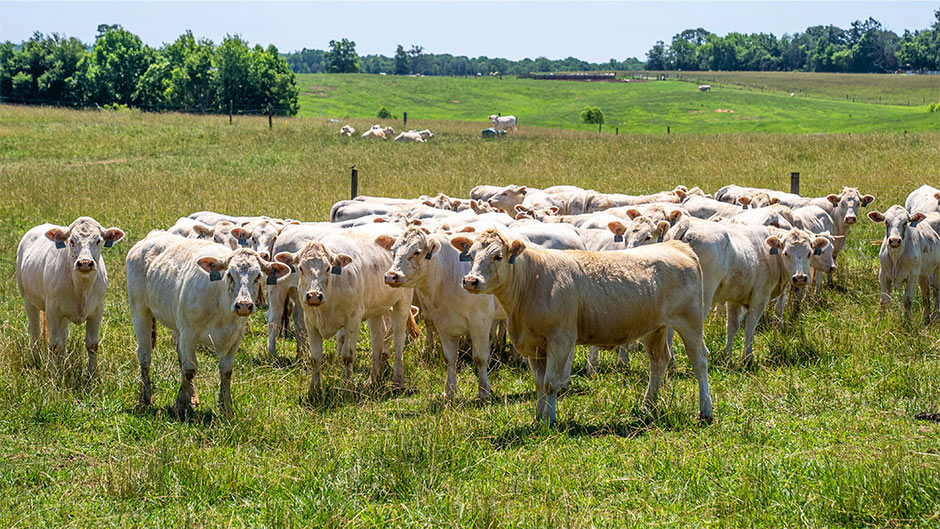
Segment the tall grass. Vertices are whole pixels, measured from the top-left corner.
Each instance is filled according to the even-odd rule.
[[[306,375],[303,368],[275,366],[264,360],[264,314],[253,315],[233,374],[234,419],[217,417],[217,361],[201,352],[197,384],[204,404],[194,422],[181,424],[168,411],[180,381],[168,331],[161,330],[154,359],[155,410],[133,410],[139,377],[124,285],[123,257],[135,240],[199,209],[319,220],[348,192],[349,165],[358,165],[361,193],[410,196],[441,191],[460,197],[478,183],[574,184],[606,191],[643,193],[683,184],[713,190],[727,182],[785,188],[790,170],[802,172],[804,194],[822,194],[850,184],[878,197],[873,207],[882,210],[922,183],[935,183],[940,162],[940,133],[815,136],[768,134],[599,136],[595,133],[528,128],[517,139],[481,141],[477,124],[413,120],[439,134],[427,145],[372,142],[338,136],[338,126],[317,118],[277,120],[269,131],[266,119],[210,117],[121,113],[116,136],[110,114],[0,106],[0,398],[0,518],[7,527],[70,526],[467,526],[484,527],[669,525],[772,526],[934,526],[940,513],[940,426],[913,420],[914,412],[940,410],[940,351],[935,328],[901,321],[899,304],[879,315],[876,249],[869,244],[882,230],[865,219],[852,231],[835,286],[805,305],[802,321],[761,325],[755,342],[756,367],[747,371],[721,351],[723,322],[714,317],[706,327],[716,422],[707,428],[696,424],[695,379],[681,357],[652,414],[638,409],[647,374],[646,358],[635,354],[628,368],[617,368],[613,354],[603,355],[599,376],[587,378],[580,351],[571,390],[560,400],[558,429],[545,430],[534,423],[531,375],[513,363],[493,366],[494,402],[476,406],[473,369],[460,369],[457,402],[446,406],[440,399],[444,363],[411,345],[406,351],[406,392],[398,394],[366,387],[366,339],[360,341],[353,392],[342,393],[342,371],[335,357],[328,358],[324,381],[332,397],[313,407],[299,403]],[[43,221],[66,223],[83,213],[124,229],[129,237],[104,254],[110,277],[98,379],[90,384],[76,374],[84,354],[78,328],[70,340],[71,366],[59,366],[44,353],[28,350],[25,318],[13,279],[15,246],[26,229]],[[283,339],[278,345],[288,353],[294,343]],[[376,120],[352,120],[358,129]]]

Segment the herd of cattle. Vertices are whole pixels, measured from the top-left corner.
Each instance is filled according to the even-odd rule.
[[[387,139],[394,138],[394,141],[406,143],[409,142],[415,142],[424,143],[428,140],[435,136],[428,128],[420,131],[414,130],[405,131],[396,136],[393,128],[389,126],[383,127],[378,124],[374,124],[371,128],[360,136],[364,139]],[[354,128],[348,124],[341,127],[340,132],[341,136],[351,137],[356,132]]]
[[[553,423],[558,392],[568,383],[576,343],[592,346],[588,369],[596,365],[597,347],[628,346],[639,339],[651,359],[646,405],[655,400],[672,355],[672,333],[679,333],[698,383],[700,419],[712,418],[703,327],[712,306],[724,304],[727,315],[726,349],[729,354],[743,319],[745,363],[751,362],[754,333],[765,307],[777,299],[776,316],[782,317],[788,290],[799,294],[836,270],[835,261],[861,209],[876,199],[853,188],[816,198],[763,189],[725,186],[712,195],[684,187],[644,196],[600,193],[571,186],[542,188],[476,186],[465,200],[442,195],[405,199],[362,196],[334,204],[327,223],[197,212],[166,230],[154,230],[132,247],[126,257],[127,291],[141,372],[140,405],[152,405],[150,367],[157,321],[172,330],[183,379],[173,410],[184,417],[199,400],[194,383],[197,344],[209,347],[219,355],[221,411],[232,413],[230,386],[234,360],[250,316],[264,300],[268,307],[268,354],[277,358],[276,337],[293,320],[299,357],[307,345],[311,363],[309,396],[320,393],[324,340],[334,335],[349,383],[361,324],[367,322],[371,338],[373,382],[382,379],[389,351],[388,326],[395,353],[392,385],[404,383],[402,355],[407,332],[416,332],[415,315],[423,316],[429,345],[434,335],[440,340],[446,363],[445,398],[454,397],[459,340],[469,338],[480,400],[490,397],[489,358],[493,336],[506,332],[520,355],[528,360],[537,387],[537,417]],[[68,226],[40,225],[26,232],[17,250],[16,280],[24,302],[32,346],[37,347],[46,330],[52,352],[65,350],[69,323],[85,323],[89,373],[95,373],[107,275],[100,251],[125,237],[121,228],[105,228],[90,217],[80,217]],[[889,302],[891,287],[906,284],[902,303],[907,316],[917,284],[922,288],[926,318],[938,318],[940,257],[940,190],[922,185],[901,205],[867,213],[871,221],[887,225],[880,252],[882,308]]]

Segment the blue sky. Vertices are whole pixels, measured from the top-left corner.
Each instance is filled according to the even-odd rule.
[[[217,42],[227,33],[239,33],[251,43],[274,44],[283,52],[309,48],[325,49],[329,40],[346,37],[356,41],[359,54],[393,54],[396,44],[424,46],[427,52],[516,59],[541,56],[556,58],[573,56],[594,62],[635,56],[645,61],[645,53],[656,40],[669,41],[673,35],[687,28],[703,27],[715,33],[752,32],[793,33],[817,24],[847,27],[853,20],[873,17],[901,35],[904,29],[922,29],[930,26],[940,2],[488,2],[32,2],[0,2],[0,40],[23,41],[35,31],[58,32],[92,43],[98,23],[119,23],[154,47],[171,41],[187,29]]]

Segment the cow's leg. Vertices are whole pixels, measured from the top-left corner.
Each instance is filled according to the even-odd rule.
[[[491,389],[488,374],[490,355],[490,335],[491,325],[478,325],[470,328],[470,335],[473,351],[472,356],[474,365],[477,372],[478,380],[478,392],[477,399],[481,401],[487,401],[490,397]]]
[[[198,393],[198,389],[195,383],[195,380],[193,380],[192,385],[192,392],[191,403],[193,407],[201,405],[201,401]],[[178,366],[182,367],[182,354],[180,350],[179,339],[179,333],[174,331],[173,335],[175,340],[175,344],[178,362]]]
[[[726,326],[726,342],[725,351],[728,356],[731,357],[733,350],[734,339],[740,327],[741,319],[743,315],[744,309],[741,305],[728,301],[726,304],[727,319]]]
[[[458,339],[438,333],[441,343],[446,366],[446,375],[444,392],[442,396],[448,401],[452,401],[456,390],[456,375],[458,351]]]
[[[654,403],[656,399],[667,369],[669,360],[666,347],[667,335],[666,328],[660,328],[648,334],[642,338],[642,342],[648,353],[650,364],[650,372],[648,386],[644,398],[644,406],[651,407]]]
[[[360,329],[362,320],[361,316],[356,316],[348,319],[344,328],[344,339],[340,353],[344,368],[345,384],[347,389],[352,388],[353,365],[358,341],[360,334]],[[381,316],[377,318],[383,329],[381,333],[376,333],[378,338],[379,346],[379,359],[381,359],[381,352],[384,346],[384,323]],[[374,349],[373,350],[373,371],[376,367]],[[373,327],[370,324],[370,332]]]
[[[220,387],[219,400],[220,411],[224,416],[231,417],[233,414],[233,406],[231,394],[231,380],[235,358],[241,340],[237,340],[225,355],[220,357],[219,362]]]
[[[546,343],[545,366],[543,389],[545,401],[541,418],[544,424],[554,424],[556,417],[556,403],[558,394],[565,379],[565,375],[575,351],[575,339],[565,335],[547,336]]]
[[[192,402],[194,395],[193,381],[197,370],[198,362],[195,352],[196,342],[194,333],[188,329],[181,329],[178,344],[180,358],[181,376],[181,386],[174,407],[174,413],[178,418],[183,419],[187,417],[192,411]]]
[[[304,312],[300,303],[299,294],[299,289],[293,288],[288,296],[293,296],[293,307],[292,312],[296,345],[296,355],[297,363],[301,363],[303,358],[304,349],[304,345],[307,341],[308,330],[305,321]],[[322,346],[321,348],[321,356],[322,354]]]
[[[598,353],[599,349],[598,346],[590,346],[587,361],[587,371],[589,375],[593,376],[597,374],[598,357]]]
[[[545,399],[544,382],[546,366],[546,360],[544,356],[544,351],[533,351],[525,353],[535,382],[536,390],[536,418],[541,420],[545,404]],[[532,358],[533,354],[542,354],[542,358]]]
[[[710,395],[707,371],[707,362],[708,350],[703,340],[703,328],[696,322],[690,322],[685,325],[679,325],[676,330],[682,338],[687,356],[692,366],[699,388],[699,402],[700,408],[699,419],[710,423],[712,416],[712,404]]]
[[[778,322],[778,324],[782,326],[784,322],[784,316],[785,308],[787,297],[787,288],[784,288],[780,296],[776,299],[775,308],[775,312]]]
[[[411,300],[409,296],[408,302],[401,302],[393,306],[392,321],[392,327],[394,343],[395,361],[392,380],[392,388],[399,390],[404,388],[404,378],[403,355],[406,339],[407,324],[408,320],[411,316]]]
[[[424,318],[425,328],[425,341],[423,349],[423,354],[427,357],[431,357],[433,354],[434,342],[434,338],[435,332],[433,324],[427,317]]]
[[[798,318],[799,314],[801,310],[801,304],[808,287],[801,287],[799,288],[795,288],[793,294],[793,304],[791,316],[794,319]]]
[[[902,300],[904,311],[904,316],[905,320],[910,320],[910,312],[915,291],[917,284],[917,282],[913,276],[909,276],[905,282],[905,291]]]
[[[47,303],[46,318],[49,336],[49,348],[53,355],[57,358],[66,352],[67,343],[69,328],[69,323],[68,319],[60,315],[54,308],[50,308]]]
[[[745,349],[743,357],[743,363],[745,367],[749,367],[753,359],[753,342],[759,320],[764,308],[766,307],[768,300],[764,299],[750,305],[745,312]]]
[[[152,406],[152,388],[150,376],[150,370],[152,354],[156,333],[156,325],[152,314],[148,309],[141,307],[135,307],[132,302],[131,307],[132,320],[137,343],[137,353],[141,376],[141,386],[139,391],[138,406]]]
[[[932,289],[933,301],[933,308],[931,322],[934,323],[940,322],[940,267],[937,267],[932,275],[933,291]]]
[[[42,317],[41,310],[24,299],[24,306],[28,321],[28,331],[30,338],[30,344],[33,349],[38,348],[42,337]]]
[[[98,348],[100,340],[99,335],[102,320],[103,310],[103,305],[85,321],[85,338],[84,342],[88,356],[88,372],[89,378],[93,378],[97,371],[97,358]]]
[[[378,316],[367,320],[370,334],[370,341],[372,357],[371,378],[371,384],[377,385],[382,381],[386,362],[385,347],[384,339],[386,332],[386,324],[383,316]]]
[[[919,284],[922,296],[922,301],[925,324],[930,324],[931,305],[930,302],[930,285],[929,276],[920,275]]]
[[[618,347],[618,365],[622,366],[629,367],[630,363],[630,350],[637,351],[638,349],[638,344],[635,342],[630,344],[623,344]]]
[[[810,279],[814,286],[814,295],[819,297],[821,290],[822,278],[823,274],[814,269],[810,269]]]
[[[269,294],[269,300],[267,312],[268,332],[268,343],[267,352],[271,360],[277,360],[277,347],[276,342],[277,338],[283,329],[282,322],[283,321],[287,296],[286,288],[278,285],[270,287]]]
[[[323,360],[323,338],[318,328],[312,325],[307,327],[307,335],[310,354],[311,366],[311,371],[310,380],[308,388],[308,399],[312,401],[320,394],[321,388],[321,371]]]

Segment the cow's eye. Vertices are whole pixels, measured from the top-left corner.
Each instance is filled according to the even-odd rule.
[[[812,253],[810,250],[807,254],[808,259],[810,256],[811,258]]]
[[[498,253],[494,255],[494,261],[498,261],[502,260],[502,255],[499,253]]]
[[[785,250],[784,255],[787,256],[789,255],[787,250],[786,252]]]
[[[651,236],[647,235],[644,240],[650,240],[651,238]]]
[[[76,245],[76,241],[74,239],[70,239],[69,242],[70,246],[74,247]]]
[[[255,276],[254,278],[254,282],[258,282],[260,278],[260,274],[259,276]]]

